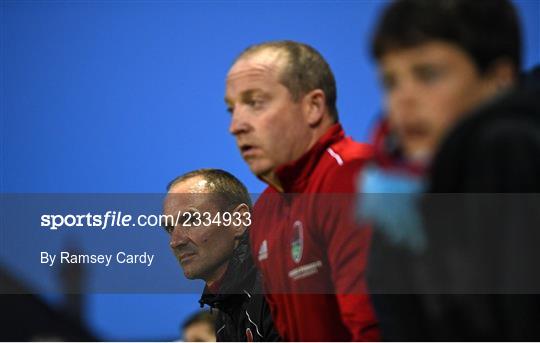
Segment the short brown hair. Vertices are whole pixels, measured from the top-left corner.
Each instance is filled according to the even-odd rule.
[[[235,176],[228,172],[220,169],[204,168],[206,169],[199,169],[185,173],[173,179],[167,186],[167,191],[169,191],[174,185],[191,178],[199,176],[208,182],[210,191],[215,194],[220,196],[223,202],[224,208],[229,209],[237,206],[243,203],[247,205],[251,210],[252,206],[252,202],[247,189],[242,182],[238,180]]]
[[[200,311],[195,313],[190,316],[182,323],[181,328],[184,331],[190,326],[197,323],[203,323],[208,324],[214,333],[215,329],[216,316],[214,313],[207,311]]]
[[[285,52],[287,56],[287,62],[282,72],[280,81],[290,92],[294,101],[298,101],[302,96],[315,89],[320,89],[324,92],[326,100],[326,105],[333,120],[338,122],[338,113],[336,104],[337,98],[336,82],[329,65],[318,51],[309,45],[288,40],[267,42],[250,46],[246,49],[236,58],[235,62],[245,57],[267,49],[271,49]]]

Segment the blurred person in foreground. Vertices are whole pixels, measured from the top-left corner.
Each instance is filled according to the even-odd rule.
[[[260,277],[251,258],[248,235],[248,228],[251,224],[251,199],[244,185],[230,173],[217,169],[200,169],[182,175],[174,179],[167,187],[168,193],[163,205],[163,213],[167,216],[162,224],[170,236],[170,246],[180,263],[185,275],[188,279],[203,279],[206,285],[200,300],[201,307],[206,304],[219,310],[216,321],[216,341],[277,341],[279,337],[273,326],[269,307],[262,294]]]
[[[450,340],[505,339],[520,337],[515,325],[505,322],[504,303],[493,304],[494,281],[481,278],[478,269],[471,268],[481,254],[474,250],[480,245],[490,245],[498,231],[484,231],[483,240],[471,242],[474,229],[463,212],[452,212],[464,199],[429,195],[418,197],[421,192],[436,190],[425,186],[431,179],[430,170],[440,168],[433,161],[447,135],[461,126],[461,122],[471,120],[477,111],[497,105],[518,83],[521,61],[521,42],[519,21],[511,2],[503,0],[468,1],[458,0],[436,1],[404,0],[392,2],[385,10],[375,32],[373,43],[373,53],[377,61],[385,91],[385,117],[376,132],[375,139],[376,156],[371,167],[366,169],[359,179],[359,191],[370,195],[360,195],[358,214],[359,219],[374,224],[375,231],[368,270],[368,283],[381,324],[383,338],[389,340]],[[463,176],[458,168],[468,158],[468,152],[483,141],[472,139],[466,149],[455,151],[453,162],[444,166],[445,181],[458,180]],[[503,165],[479,165],[468,170],[483,174],[481,178],[468,180],[468,191],[481,190],[480,184],[499,168],[513,168],[509,160]],[[499,146],[490,146],[492,158],[509,147],[499,141]],[[502,254],[493,258],[489,268],[497,268]],[[450,217],[452,225],[441,226],[441,219]],[[442,187],[435,191],[456,192],[457,188]],[[486,158],[485,150],[473,158]],[[459,255],[465,251],[473,252],[465,258]],[[476,216],[476,230],[482,218]],[[499,277],[497,270],[488,277]],[[505,191],[495,187],[492,192]]]
[[[216,315],[207,311],[199,311],[186,319],[181,328],[183,341],[190,342],[215,342],[216,340],[215,327]]]
[[[437,289],[443,289],[450,295],[429,300],[440,308],[438,323],[445,319],[444,329],[451,332],[467,333],[467,337],[478,339],[505,340],[539,340],[540,304],[540,254],[538,248],[540,242],[540,69],[525,75],[517,88],[497,101],[478,110],[452,130],[442,143],[433,159],[432,166],[426,181],[427,194],[421,198],[421,215],[427,239],[432,247],[426,254],[428,262],[426,270],[430,285]]]
[[[353,222],[352,201],[347,201],[354,193],[354,179],[358,171],[371,156],[371,147],[358,143],[347,137],[339,123],[336,105],[336,84],[329,65],[315,49],[305,44],[289,41],[264,42],[247,48],[234,62],[227,75],[225,100],[231,116],[229,131],[234,136],[241,155],[253,173],[268,186],[255,205],[253,224],[250,235],[254,257],[263,275],[265,288],[276,326],[281,336],[287,341],[328,341],[377,340],[380,335],[369,297],[365,294],[364,269],[370,234],[369,230],[359,230]],[[346,197],[331,197],[338,193]]]

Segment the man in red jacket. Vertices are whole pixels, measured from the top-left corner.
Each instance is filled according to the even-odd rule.
[[[364,271],[370,231],[360,229],[353,224],[351,208],[355,174],[371,156],[371,148],[346,137],[338,121],[335,80],[327,63],[315,49],[304,44],[288,41],[279,41],[260,44],[248,48],[238,57],[228,73],[226,85],[226,103],[232,116],[229,130],[235,137],[239,150],[252,172],[269,185],[255,205],[251,238],[254,259],[262,274],[275,325],[283,339],[291,341],[320,341],[377,340],[379,336],[377,322],[364,287]]]

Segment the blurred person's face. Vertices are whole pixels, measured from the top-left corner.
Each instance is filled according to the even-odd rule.
[[[231,121],[229,130],[235,137],[237,145],[243,158],[253,173],[258,176],[266,179],[270,177],[277,166],[297,159],[309,149],[312,137],[309,128],[309,121],[306,114],[305,97],[297,102],[293,101],[291,93],[280,81],[280,77],[283,66],[287,60],[283,53],[270,49],[266,49],[251,55],[243,57],[233,65],[228,74],[226,84],[226,102],[231,115]]]
[[[209,323],[203,322],[197,322],[192,324],[185,328],[183,335],[183,340],[189,342],[215,342],[216,340],[214,329]]]
[[[185,275],[189,279],[202,279],[209,283],[217,280],[225,271],[236,244],[236,238],[243,232],[243,228],[239,228],[231,226],[218,225],[217,221],[211,222],[204,220],[204,213],[208,211],[213,219],[220,210],[216,196],[209,191],[207,182],[202,176],[195,176],[182,181],[172,186],[164,202],[163,213],[176,219],[180,211],[181,215],[177,223],[162,223],[170,235],[170,246],[181,265]],[[201,222],[199,226],[195,226],[197,213],[201,215]],[[183,214],[188,212],[192,213],[191,220],[187,221],[190,216]]]
[[[385,92],[385,104],[391,129],[396,133],[408,158],[413,159],[422,159],[431,156],[446,132],[465,114],[496,94],[502,84],[507,81],[492,75],[481,75],[470,57],[461,49],[449,43],[434,41],[416,47],[390,51],[380,59],[380,70]]]

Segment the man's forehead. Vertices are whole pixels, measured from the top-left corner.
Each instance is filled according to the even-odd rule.
[[[213,189],[214,185],[203,177],[201,176],[195,176],[184,180],[180,181],[172,185],[169,191],[170,194],[175,193],[186,193],[190,194],[205,193],[211,193],[212,189]]]
[[[458,55],[464,55],[463,51],[457,47],[445,42],[434,41],[410,47],[392,50],[386,53],[381,59],[382,65],[384,66],[401,65],[405,66],[408,65],[428,63],[443,63],[453,59]]]
[[[198,207],[203,205],[207,205],[215,200],[213,192],[214,187],[213,183],[209,182],[202,177],[196,176],[185,180],[181,181],[171,186],[166,197],[164,204],[165,209],[174,210],[178,207]]]
[[[239,77],[253,75],[253,76],[270,73],[275,75],[279,75],[286,61],[286,54],[282,51],[274,49],[265,49],[260,51],[249,53],[245,56],[241,57],[231,68],[227,76],[227,81],[231,81]]]

